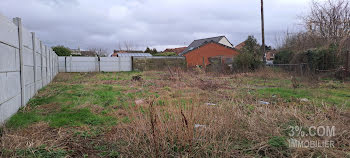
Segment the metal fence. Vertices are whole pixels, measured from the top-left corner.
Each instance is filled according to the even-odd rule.
[[[306,63],[303,63],[299,64],[278,64],[266,65],[273,68],[279,68],[289,72],[291,72],[302,75],[309,73],[310,71],[309,65]]]

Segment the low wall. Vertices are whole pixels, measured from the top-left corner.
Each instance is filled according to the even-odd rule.
[[[14,18],[12,22],[4,16],[0,14],[0,93],[0,126],[9,118],[18,111],[19,108],[25,106],[30,99],[36,94],[38,90],[50,83],[58,72],[58,57],[53,50],[37,38],[34,32],[30,32],[22,26],[21,18]]]
[[[186,58],[184,57],[133,57],[132,62],[133,71],[134,70],[144,71],[153,70],[163,70],[168,68],[168,66],[171,67],[177,67],[185,69],[187,67],[186,64]]]
[[[70,56],[66,57],[59,57],[59,72],[113,72],[128,71],[132,71],[131,57],[75,57]]]

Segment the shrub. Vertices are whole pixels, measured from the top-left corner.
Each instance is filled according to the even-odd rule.
[[[286,50],[278,52],[275,56],[274,63],[275,64],[286,64],[290,63],[290,59],[291,60],[293,56],[293,52],[291,51]]]
[[[256,58],[254,58],[254,55],[249,53],[242,53],[235,57],[234,62],[234,68],[245,71],[251,70],[255,70],[261,66],[262,64],[262,62]]]
[[[164,53],[154,54],[154,56],[176,56],[178,55],[174,52],[162,52]]]
[[[322,48],[318,49],[311,49],[301,53],[295,55],[292,62],[295,63],[308,63],[310,67],[311,70],[315,70],[317,69],[322,70],[326,70],[335,69],[341,62],[338,61],[340,60],[336,57],[335,53],[332,48]]]
[[[152,51],[148,46],[144,52],[145,53],[150,53],[151,55]]]
[[[247,41],[246,39],[244,47],[240,50],[240,54],[239,55],[235,57],[233,66],[237,69],[242,71],[253,70],[257,69],[258,67],[262,65],[261,58],[261,49],[260,51],[261,46],[257,43],[257,40],[253,37],[255,36],[248,36]]]
[[[54,46],[56,47],[52,47],[53,51],[55,51],[55,53],[59,56],[70,56],[71,54],[71,50],[70,49],[63,46]]]

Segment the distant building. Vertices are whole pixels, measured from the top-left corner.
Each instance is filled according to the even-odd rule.
[[[93,57],[97,56],[96,52],[94,51],[89,51],[91,50],[86,51],[79,48],[81,47],[78,47],[78,49],[69,49],[71,50],[71,54],[74,56],[82,56]]]
[[[133,56],[137,57],[135,56],[140,57],[148,57],[153,56],[149,53],[113,53],[111,57],[135,57]]]
[[[69,49],[71,50],[71,54],[76,56],[80,56],[81,54],[81,50],[79,46],[78,49]]]
[[[143,53],[143,51],[141,50],[114,50],[113,53]]]
[[[235,45],[235,49],[240,50],[245,46],[245,42],[246,41],[242,42],[236,46]]]
[[[97,56],[96,52],[92,51],[81,51],[81,56],[93,57]]]
[[[239,53],[228,40],[225,36],[219,36],[217,37],[216,37],[201,39],[193,41],[183,52],[178,55],[183,56],[185,55],[188,66],[190,67],[198,65],[203,65],[203,63],[206,65],[210,64],[208,58],[212,57],[221,56],[225,58],[232,58],[237,55],[239,54]]]
[[[266,54],[266,60],[269,61],[273,61],[275,57],[276,51],[268,51]]]
[[[184,51],[187,47],[180,47],[178,48],[168,48],[163,51],[164,52],[173,52],[177,54],[178,55]]]

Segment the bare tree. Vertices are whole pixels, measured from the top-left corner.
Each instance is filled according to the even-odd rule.
[[[322,39],[321,37],[310,34],[306,32],[300,32],[294,33],[286,32],[284,36],[279,39],[282,44],[279,47],[279,49],[294,50],[292,51],[298,52],[302,52],[308,49],[320,47],[331,44],[326,40]]]
[[[350,7],[349,0],[328,0],[324,2],[313,1],[312,3],[311,10],[310,14],[304,17],[305,23],[309,33],[313,35],[321,37],[326,40],[336,42],[338,42],[344,38],[349,37],[350,33]]]
[[[349,41],[350,33],[350,5],[349,0],[329,0],[322,2],[313,0],[310,10],[310,13],[302,17],[306,31],[302,32],[295,33],[291,33],[287,32],[283,38],[279,40],[283,43],[281,48],[291,50],[298,52],[304,51],[308,49],[313,48],[328,46],[333,43],[338,45],[338,49],[337,54],[341,53],[343,49],[348,49],[347,42]]]
[[[125,41],[121,42],[117,42],[119,43],[117,44],[118,50],[130,51],[135,50],[139,47],[138,46],[134,41]]]
[[[107,53],[107,49],[99,48],[90,48],[89,51],[93,52],[99,57],[104,57],[108,55]]]

